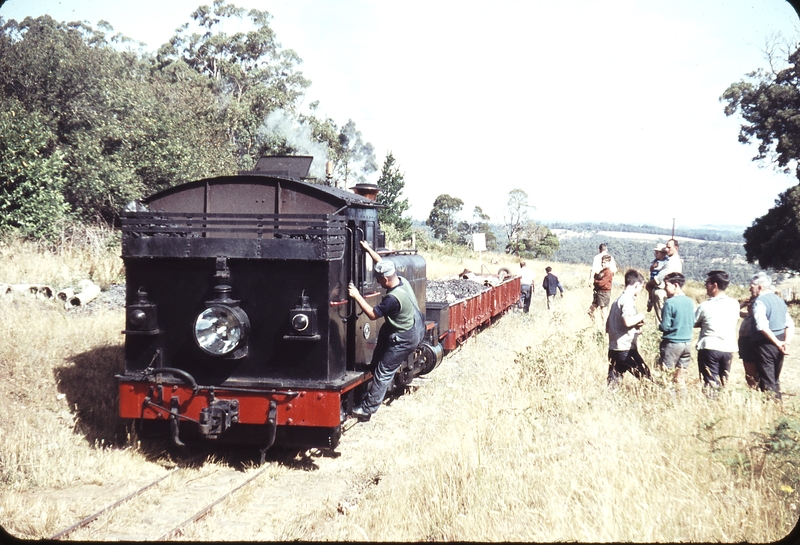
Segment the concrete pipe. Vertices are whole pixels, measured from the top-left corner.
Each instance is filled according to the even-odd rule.
[[[38,285],[36,295],[37,298],[48,299],[53,299],[55,291],[52,287],[45,285]]]
[[[81,292],[75,295],[68,300],[65,306],[67,309],[85,305],[95,299],[100,293],[101,289],[98,285],[91,283],[84,283]]]
[[[29,294],[31,293],[30,289],[32,284],[12,284],[9,291],[16,293],[20,293]]]
[[[76,294],[73,288],[65,288],[57,293],[57,299],[65,303]]]

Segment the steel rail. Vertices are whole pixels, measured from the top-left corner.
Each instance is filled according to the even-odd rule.
[[[176,468],[158,479],[123,498],[87,517],[86,517],[75,524],[50,537],[50,540],[59,540],[76,530],[86,526],[103,514],[126,502],[158,484],[176,473],[183,470],[182,468]]]
[[[200,510],[191,517],[187,519],[171,530],[156,539],[156,541],[165,541],[184,532],[185,527],[198,521],[207,515],[215,507],[242,488],[249,484],[266,471],[269,467],[264,467],[249,478],[230,491]]]

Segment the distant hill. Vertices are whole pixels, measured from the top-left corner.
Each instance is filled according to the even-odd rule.
[[[581,263],[590,264],[601,243],[605,243],[621,269],[632,268],[647,271],[654,256],[653,249],[656,243],[664,243],[670,238],[671,230],[652,226],[623,224],[550,222],[546,224],[559,239],[560,248],[552,257],[553,261],[577,264]],[[680,243],[679,253],[683,260],[683,271],[689,280],[702,281],[709,270],[725,270],[730,274],[733,282],[742,285],[747,284],[751,276],[761,269],[756,265],[746,263],[741,230],[729,231],[719,228],[699,227],[676,230],[675,237]]]
[[[617,223],[598,222],[593,223],[587,222],[544,222],[546,226],[553,231],[562,230],[578,233],[594,233],[607,232],[655,235],[669,238],[672,233],[671,229],[662,228],[650,225],[640,225]],[[742,235],[745,228],[738,226],[730,226],[730,230],[724,226],[702,226],[700,227],[684,227],[676,229],[675,233],[676,239],[694,239],[699,241],[720,242],[730,242],[743,244],[744,240]]]
[[[653,249],[656,243],[665,243],[671,236],[671,230],[647,225],[604,223],[543,222],[559,239],[560,247],[550,259],[555,262],[587,265],[587,270],[601,243],[607,244],[620,269],[634,268],[647,272],[654,257]],[[679,253],[683,260],[683,271],[689,280],[703,281],[710,270],[726,270],[731,276],[732,283],[747,285],[751,276],[760,270],[760,266],[747,263],[745,258],[743,228],[736,226],[696,226],[698,227],[676,229],[675,236],[680,245]],[[506,241],[501,225],[491,224],[502,246]],[[415,222],[415,226],[426,227],[423,222]]]

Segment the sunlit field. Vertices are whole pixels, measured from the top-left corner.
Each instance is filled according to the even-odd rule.
[[[654,382],[640,382],[627,374],[620,389],[610,392],[605,385],[607,341],[602,327],[585,314],[591,300],[587,267],[530,260],[538,285],[530,314],[513,311],[456,350],[418,387],[375,416],[371,433],[408,434],[394,442],[401,447],[368,462],[381,481],[354,499],[357,508],[337,511],[336,505],[308,505],[306,516],[275,529],[277,539],[385,541],[454,540],[497,541],[770,542],[786,536],[797,523],[800,500],[800,405],[800,340],[796,339],[782,376],[784,399],[782,406],[747,388],[738,357],[729,386],[714,400],[704,396],[694,367],[683,390],[654,370]],[[143,472],[159,455],[144,451],[115,417],[115,375],[123,365],[123,311],[99,308],[92,312],[69,312],[57,303],[16,295],[0,298],[4,318],[0,338],[0,392],[5,400],[0,406],[0,525],[17,537],[46,538],[72,522],[66,511],[45,500],[48,495]],[[86,277],[105,287],[123,281],[119,250],[108,244],[76,245],[56,254],[28,245],[0,246],[0,282],[42,282],[59,288]],[[429,279],[470,271],[496,273],[501,266],[517,272],[519,262],[505,255],[447,256],[427,253]],[[548,312],[540,285],[546,265],[551,265],[567,291]],[[648,363],[654,362],[659,336],[650,313],[640,347]],[[358,456],[351,441],[346,434],[341,447],[344,456]],[[689,284],[687,292],[699,301],[705,296],[700,284]],[[616,275],[612,298],[620,295],[622,274]]]

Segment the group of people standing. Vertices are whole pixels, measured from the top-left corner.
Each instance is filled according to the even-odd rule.
[[[636,297],[645,287],[648,294],[647,312],[653,311],[662,334],[658,364],[663,370],[674,372],[674,381],[681,383],[692,360],[691,349],[694,328],[700,329],[697,351],[698,368],[707,392],[713,392],[728,381],[733,354],[737,349],[744,364],[747,383],[780,399],[780,374],[795,327],[785,302],[773,292],[770,277],[763,271],[753,276],[750,283],[750,298],[741,303],[725,294],[730,282],[728,273],[720,270],[709,271],[705,283],[707,299],[696,308],[693,301],[682,291],[685,283],[677,241],[671,238],[666,245],[656,245],[648,281],[637,269],[625,271],[623,293],[610,305],[610,294],[617,267],[605,244],[601,244],[592,264],[589,279],[594,291],[588,314],[594,319],[598,308],[609,339],[608,360],[608,385],[616,387],[626,371],[639,378],[652,378],[650,371],[638,350],[638,341],[646,316],[636,309]],[[363,240],[360,244],[374,264],[375,279],[386,291],[384,298],[374,308],[351,282],[347,293],[370,319],[386,318],[379,332],[373,359],[375,365],[374,378],[363,399],[350,412],[360,420],[368,420],[378,410],[396,370],[422,340],[425,332],[425,320],[408,281],[398,274],[392,261],[384,259]],[[520,261],[522,309],[529,313],[535,274]],[[565,290],[548,265],[542,286],[547,295],[547,308],[551,309],[556,294]],[[737,342],[736,325],[740,317],[744,318],[739,328]]]
[[[637,340],[647,316],[636,309],[636,298],[644,287],[648,295],[647,312],[653,311],[662,337],[659,348],[658,366],[663,370],[672,373],[674,382],[683,386],[686,371],[692,361],[692,341],[694,328],[699,328],[699,338],[696,346],[698,368],[707,394],[712,395],[728,381],[734,352],[738,351],[743,362],[748,385],[766,392],[780,401],[780,374],[794,331],[794,324],[785,302],[773,291],[770,277],[762,271],[751,278],[749,299],[741,303],[725,294],[730,282],[729,274],[721,270],[708,271],[705,283],[707,299],[695,308],[694,301],[683,292],[686,280],[683,274],[678,241],[671,239],[666,244],[654,247],[655,258],[650,266],[650,277],[647,281],[640,272],[634,269],[626,271],[623,293],[610,306],[606,323],[609,346],[608,385],[615,388],[627,370],[639,378],[651,378],[651,372],[638,351]],[[606,278],[617,270],[605,246],[601,245],[591,272],[594,288],[593,301],[588,313],[592,318],[596,309],[608,306],[610,283]],[[744,318],[738,330],[738,340],[736,325],[740,318]]]

